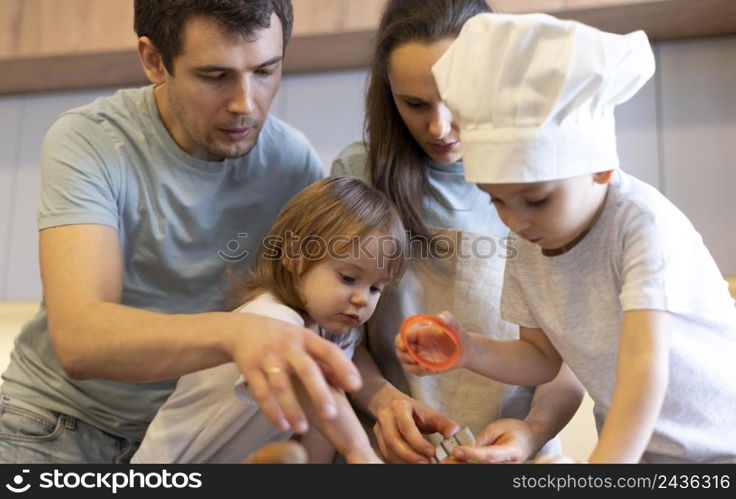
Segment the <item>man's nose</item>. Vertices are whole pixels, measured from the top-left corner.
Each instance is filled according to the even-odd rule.
[[[254,109],[253,92],[252,83],[249,77],[245,77],[233,89],[233,95],[229,102],[228,109],[229,113],[246,115],[252,113]]]

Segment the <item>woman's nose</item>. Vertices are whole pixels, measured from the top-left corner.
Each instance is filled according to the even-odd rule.
[[[443,139],[449,135],[452,128],[452,116],[450,111],[444,104],[440,104],[432,117],[429,127],[429,131],[433,138],[438,139]]]

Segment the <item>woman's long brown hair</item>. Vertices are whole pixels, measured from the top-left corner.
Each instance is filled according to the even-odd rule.
[[[366,99],[365,131],[367,136],[370,178],[373,185],[387,195],[397,208],[412,238],[427,241],[432,237],[423,220],[423,200],[426,195],[433,195],[430,189],[427,173],[431,160],[414,139],[400,116],[392,95],[388,75],[388,62],[391,52],[400,45],[412,42],[430,44],[443,39],[457,37],[464,23],[473,16],[491,10],[484,0],[390,0],[385,9],[379,26]]]

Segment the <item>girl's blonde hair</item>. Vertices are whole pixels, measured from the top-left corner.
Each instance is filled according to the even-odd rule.
[[[291,199],[279,214],[270,231],[264,240],[258,253],[256,266],[245,279],[230,279],[231,291],[231,305],[236,306],[253,299],[264,291],[268,291],[286,305],[296,310],[304,311],[303,297],[299,293],[299,277],[324,258],[352,256],[368,238],[375,236],[380,238],[379,250],[385,249],[388,242],[390,254],[375,255],[377,263],[386,265],[392,285],[399,280],[406,266],[407,235],[400,217],[386,196],[357,177],[325,177],[310,185]]]

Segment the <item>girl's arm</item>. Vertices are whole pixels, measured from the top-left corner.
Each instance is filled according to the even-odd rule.
[[[671,317],[667,312],[646,310],[625,311],[618,351],[618,360],[616,370],[616,382],[610,408],[596,446],[589,460],[592,463],[638,463],[649,441],[662,406],[668,383],[669,365],[669,353],[671,330]]]
[[[331,459],[334,455],[329,455],[329,450],[325,448],[325,444],[330,444],[338,452],[343,455],[347,463],[353,464],[382,463],[370,445],[370,441],[344,393],[330,386],[330,390],[337,410],[337,416],[329,420],[324,420],[319,414],[312,401],[298,377],[292,375],[292,381],[297,398],[304,409],[308,419],[314,428],[310,432],[316,428],[324,438],[324,440],[316,438],[312,435],[302,442],[307,448],[310,462],[319,462],[323,459]],[[320,455],[313,457],[311,453],[313,449]]]
[[[299,440],[306,451],[308,458],[308,463],[313,464],[330,464],[334,461],[335,453],[335,448],[313,425],[304,435],[300,436]]]

